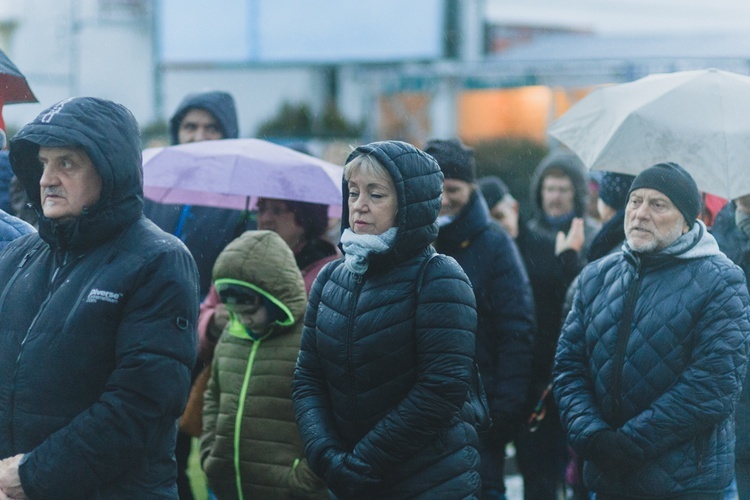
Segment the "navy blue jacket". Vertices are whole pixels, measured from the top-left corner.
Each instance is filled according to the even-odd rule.
[[[571,445],[584,458],[589,454],[592,434],[605,429],[617,429],[640,450],[637,465],[618,482],[595,462],[585,462],[584,481],[596,493],[636,496],[640,498],[660,498],[680,494],[719,494],[731,481],[734,474],[734,412],[746,369],[750,323],[750,302],[743,272],[723,255],[701,221],[669,247],[656,253],[641,254],[628,249],[590,263],[581,273],[573,305],[562,332],[556,357],[554,390]]]
[[[35,499],[173,499],[177,498],[175,460],[176,420],[184,409],[190,386],[190,372],[197,355],[196,323],[198,310],[197,270],[184,244],[164,233],[142,216],[142,185],[140,147],[137,124],[128,109],[108,101],[91,98],[75,98],[58,103],[20,130],[11,142],[10,155],[14,171],[23,184],[37,211],[41,214],[39,182],[42,170],[38,158],[39,146],[80,146],[84,149],[102,177],[101,199],[71,222],[62,224],[41,215],[39,232],[14,241],[3,251],[0,265],[0,459],[25,453],[19,472],[25,495]]]
[[[468,203],[454,221],[440,228],[435,246],[437,250],[456,259],[471,281],[477,303],[478,324],[476,356],[487,394],[495,425],[516,427],[524,419],[527,408],[527,396],[531,373],[532,351],[531,343],[534,329],[534,302],[529,280],[517,248],[511,237],[501,227],[491,220],[485,202],[478,192],[474,190]]]
[[[199,273],[201,297],[205,297],[210,288],[212,271],[215,260],[226,245],[248,229],[252,229],[256,226],[246,220],[246,215],[241,211],[230,209],[190,205],[162,204],[146,199],[143,211],[145,215],[164,231],[176,236],[183,241],[194,257]],[[170,121],[170,136],[173,144],[177,144],[180,123],[190,109],[202,109],[208,111],[219,123],[222,129],[224,139],[233,139],[238,137],[237,115],[233,98],[226,92],[213,91],[187,95],[181,102]]]
[[[750,274],[750,238],[741,230],[737,226],[735,220],[735,205],[730,202],[718,213],[710,232],[715,238],[721,251],[736,264],[742,268],[747,279]],[[743,461],[750,461],[750,381],[746,378],[735,416],[736,428],[736,459]]]
[[[421,291],[417,299],[416,280],[421,265],[434,250],[429,246],[437,234],[436,216],[440,208],[442,173],[432,158],[408,144],[390,141],[359,147],[352,155],[370,154],[388,169],[395,183],[398,199],[396,241],[386,253],[372,256],[365,275],[352,274],[341,261],[330,262],[317,277],[310,294],[293,389],[296,416],[310,468],[326,479],[332,478],[343,465],[332,461],[326,453],[338,450],[354,454],[367,465],[378,484],[366,488],[358,498],[468,498],[479,494],[477,436],[472,424],[461,417],[474,367],[475,300],[468,279],[454,259],[439,255],[426,266]],[[344,183],[343,227],[349,227],[347,203],[349,187]],[[337,483],[328,481],[328,485],[337,495]]]
[[[9,162],[7,149],[0,151],[0,210],[8,211],[12,210],[9,191],[12,177],[14,176]]]
[[[13,240],[21,236],[35,232],[34,227],[20,219],[17,218],[1,210],[0,211],[0,251],[6,247]]]

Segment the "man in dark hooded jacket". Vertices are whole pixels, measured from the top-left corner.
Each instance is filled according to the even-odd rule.
[[[544,158],[537,167],[531,186],[531,197],[539,211],[531,220],[519,219],[516,242],[524,259],[534,296],[536,329],[532,352],[532,368],[528,406],[541,408],[534,413],[536,420],[531,428],[519,433],[516,440],[516,461],[524,479],[524,495],[525,499],[544,500],[557,499],[563,486],[567,453],[564,432],[560,425],[554,400],[549,390],[554,355],[562,320],[562,308],[568,286],[585,264],[586,250],[598,227],[595,221],[584,216],[588,195],[584,166],[577,157],[569,153],[553,152]]]
[[[204,206],[163,204],[146,199],[143,213],[163,230],[181,239],[192,254],[198,268],[201,300],[208,294],[211,284],[211,273],[216,259],[226,245],[248,229],[254,229],[255,225],[247,225],[247,214],[237,210]],[[228,92],[216,91],[189,94],[182,100],[170,121],[170,139],[173,145],[207,140],[234,139],[238,137],[237,115],[233,97]],[[176,455],[178,464],[178,486],[181,500],[192,500],[193,496],[187,474],[187,464],[191,449],[191,436],[181,431],[178,435]],[[200,359],[193,372],[195,378],[205,364]]]
[[[440,228],[435,245],[437,251],[453,257],[462,267],[471,281],[476,299],[478,322],[476,348],[477,363],[486,389],[494,426],[487,435],[482,437],[480,446],[483,498],[501,498],[505,490],[503,479],[505,445],[512,440],[525,420],[526,401],[531,371],[531,343],[534,327],[534,308],[532,292],[523,263],[513,240],[498,224],[491,220],[488,208],[476,184],[474,152],[456,139],[445,140],[433,139],[426,144],[424,151],[434,157],[444,174],[442,205],[438,222]]]
[[[241,211],[221,208],[187,205],[161,204],[147,199],[144,206],[144,214],[163,230],[180,238],[186,245],[195,259],[199,271],[201,299],[208,293],[211,283],[211,272],[216,258],[226,245],[247,229],[252,229],[246,225],[246,214]],[[172,144],[182,144],[207,140],[234,139],[238,137],[237,117],[234,100],[230,94],[218,90],[199,93],[189,94],[182,100],[170,121],[170,137]]]
[[[750,277],[750,193],[731,201],[724,206],[717,216],[710,231],[716,240],[720,250],[744,271],[746,278]],[[735,421],[736,425],[736,455],[735,470],[738,491],[740,499],[750,498],[750,380],[746,377],[741,396],[737,408]]]
[[[10,162],[39,216],[39,233],[15,240],[4,250],[0,264],[0,460],[0,491],[10,498],[56,499],[67,498],[105,498],[176,499],[174,451],[177,419],[182,412],[188,396],[191,369],[196,359],[196,324],[198,308],[197,271],[192,257],[180,241],[160,230],[142,215],[142,185],[141,152],[137,122],[125,107],[106,100],[85,97],[65,99],[45,111],[18,132],[10,144]]]

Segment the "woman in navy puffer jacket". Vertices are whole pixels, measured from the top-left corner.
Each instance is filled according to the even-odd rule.
[[[443,175],[434,159],[407,143],[388,141],[361,146],[351,154],[344,172],[343,230],[341,244],[345,258],[331,263],[319,273],[311,291],[293,387],[296,415],[309,464],[338,498],[473,498],[479,493],[477,435],[470,418],[462,413],[474,367],[476,312],[474,295],[466,275],[452,258],[441,255],[429,260],[438,230],[436,219],[439,210]],[[417,280],[422,272],[422,287],[417,295]]]

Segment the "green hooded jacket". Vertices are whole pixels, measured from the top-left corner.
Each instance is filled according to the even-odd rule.
[[[295,420],[291,395],[291,383],[299,349],[306,296],[303,280],[291,251],[281,237],[271,231],[248,231],[229,244],[218,257],[213,270],[214,281],[226,280],[249,287],[265,296],[267,300],[278,305],[284,314],[267,335],[258,340],[231,335],[227,326],[217,345],[213,361],[211,377],[205,395],[201,444],[201,462],[212,490],[222,499],[247,498],[281,499],[298,498],[328,498],[325,485],[308,467],[303,457],[302,444]]]

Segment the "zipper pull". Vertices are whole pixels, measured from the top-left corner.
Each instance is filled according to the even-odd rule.
[[[18,265],[17,268],[22,268],[30,258],[32,256],[33,252],[30,252],[26,253]]]

